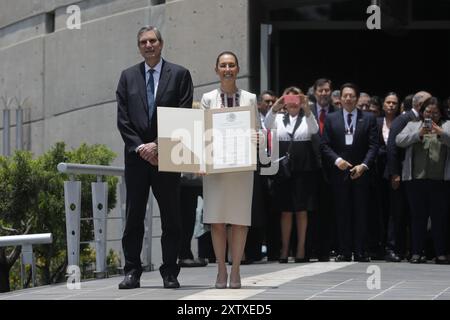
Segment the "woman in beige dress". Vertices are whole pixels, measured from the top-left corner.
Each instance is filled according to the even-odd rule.
[[[226,288],[228,275],[225,262],[227,239],[227,225],[231,225],[231,238],[229,242],[231,249],[232,263],[229,288],[241,288],[240,271],[240,263],[243,255],[248,229],[251,223],[251,213],[253,186],[253,171],[244,171],[242,172],[218,173],[204,176],[203,185],[204,207],[204,223],[211,224],[211,232],[218,270],[215,287],[219,289]],[[236,80],[239,69],[238,59],[233,52],[223,52],[217,58],[215,70],[220,79],[220,88],[204,94],[201,100],[201,105],[203,109],[222,108],[240,106],[253,106],[257,115],[256,95],[237,88]]]

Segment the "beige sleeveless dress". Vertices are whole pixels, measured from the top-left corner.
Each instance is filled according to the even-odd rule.
[[[253,171],[245,171],[243,172],[238,172],[211,174],[203,177],[203,222],[208,224],[213,223],[221,223],[251,226],[251,213],[253,190]],[[216,89],[203,95],[201,101],[201,107],[205,109],[219,108],[223,105],[220,90]],[[255,110],[255,115],[258,115],[257,111],[256,96],[253,94],[243,90],[238,90],[238,106],[254,106]],[[259,128],[259,124],[255,124]]]

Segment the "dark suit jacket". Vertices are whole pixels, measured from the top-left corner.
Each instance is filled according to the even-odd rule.
[[[365,164],[371,169],[377,154],[378,146],[378,133],[376,119],[373,114],[357,110],[357,122],[352,145],[348,147],[345,143],[345,129],[343,111],[340,110],[328,115],[326,119],[323,134],[321,140],[321,149],[324,162],[333,167],[332,173],[342,173],[334,164],[336,159],[340,157],[354,165]]]
[[[157,137],[157,109],[153,114],[151,123],[150,125],[149,120],[145,74],[145,62],[142,62],[123,71],[120,78],[116,93],[118,108],[118,117],[117,121],[119,130],[125,143],[125,162],[129,156],[135,157],[135,149],[141,144],[155,141]],[[155,99],[155,106],[176,107],[184,107],[191,108],[193,99],[193,85],[190,72],[183,67],[163,60],[160,78]]]
[[[377,175],[383,177],[388,178],[387,171],[387,165],[386,167],[387,159],[387,153],[386,144],[383,137],[383,131],[382,133],[383,127],[384,117],[379,117],[376,119],[377,121],[378,139],[379,143],[379,147],[376,162]]]
[[[396,136],[404,129],[409,121],[413,121],[416,120],[416,116],[412,110],[409,111],[395,118],[391,125],[388,139],[388,143],[386,147],[387,155],[387,163],[386,174],[387,178],[397,175],[402,176],[402,162],[404,158],[404,149],[397,147],[395,140]]]
[[[321,140],[320,129],[316,134],[312,135],[311,138],[313,149],[318,159],[319,166],[322,167],[322,159],[320,149],[320,138]],[[319,125],[319,116],[317,113],[317,103],[313,103],[311,107],[311,110],[314,115],[317,122]],[[334,106],[330,104],[328,109],[327,118],[330,113],[331,113],[335,111],[335,110]]]

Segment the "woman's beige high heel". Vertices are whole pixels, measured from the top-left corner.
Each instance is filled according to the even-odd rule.
[[[216,290],[217,289],[225,289],[227,286],[227,282],[228,276],[226,273],[225,279],[220,279],[220,278],[218,273],[215,285]]]
[[[232,289],[240,289],[241,287],[241,283],[240,274],[237,279],[233,281],[232,277],[230,275],[230,280],[229,287]]]

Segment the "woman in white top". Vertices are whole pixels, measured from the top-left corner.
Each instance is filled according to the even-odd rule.
[[[244,171],[242,172],[218,173],[204,176],[203,183],[204,209],[204,223],[211,224],[211,233],[218,269],[216,288],[226,288],[228,276],[225,261],[227,238],[227,225],[231,225],[231,238],[229,242],[231,247],[232,263],[230,278],[230,288],[241,288],[240,273],[240,265],[245,246],[248,227],[251,223],[251,214],[253,187],[253,171]],[[255,108],[255,116],[257,113],[256,95],[237,88],[236,80],[239,69],[238,59],[234,53],[226,51],[220,54],[217,59],[215,70],[220,79],[220,88],[204,94],[201,100],[201,105],[203,109],[232,107],[239,106],[251,106]],[[255,122],[255,127],[260,126]]]
[[[281,214],[281,227],[282,245],[279,262],[287,264],[289,253],[289,242],[291,234],[293,213],[296,213],[297,241],[297,249],[294,262],[307,262],[308,259],[305,254],[305,242],[307,226],[307,211],[314,211],[317,193],[317,184],[319,168],[318,161],[311,142],[311,136],[317,133],[319,129],[317,122],[310,109],[308,99],[302,94],[300,89],[295,87],[289,87],[284,92],[282,97],[277,100],[266,116],[265,123],[266,128],[276,129],[279,142],[280,156],[289,154],[289,168],[291,173],[290,177],[283,176],[283,168],[280,167],[275,180],[275,201]],[[286,113],[278,113],[284,107],[288,109]],[[296,97],[291,102],[292,96]]]

